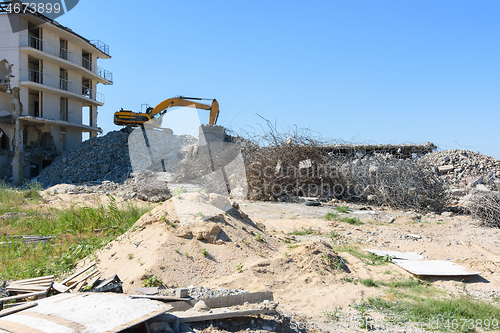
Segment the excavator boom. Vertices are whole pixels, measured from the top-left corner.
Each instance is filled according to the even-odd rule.
[[[219,113],[219,105],[216,99],[213,99],[211,105],[195,102],[192,100],[202,100],[199,98],[191,98],[180,96],[164,100],[152,109],[149,110],[145,113],[138,113],[123,109],[114,113],[114,124],[122,126],[138,126],[143,124],[154,118],[157,114],[162,114],[172,107],[193,107],[197,109],[210,110],[209,124],[215,125],[217,121]]]

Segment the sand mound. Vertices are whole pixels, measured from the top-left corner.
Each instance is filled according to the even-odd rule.
[[[141,284],[141,280],[153,276],[160,278],[167,286],[177,286],[186,287],[192,284],[200,284],[220,277],[238,273],[246,268],[246,263],[258,260],[263,255],[270,255],[276,251],[278,240],[257,227],[244,213],[231,206],[227,198],[216,194],[192,193],[184,193],[165,202],[140,218],[129,231],[110,244],[98,254],[99,269],[109,275],[116,273],[124,282],[124,290],[133,292]]]

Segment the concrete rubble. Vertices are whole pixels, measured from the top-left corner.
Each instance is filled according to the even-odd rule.
[[[462,197],[469,193],[474,189],[487,191],[492,190],[497,192],[500,188],[500,160],[478,153],[466,150],[453,149],[453,150],[438,151],[424,155],[420,160],[434,167],[434,172],[440,176],[449,187],[449,193],[455,197]]]

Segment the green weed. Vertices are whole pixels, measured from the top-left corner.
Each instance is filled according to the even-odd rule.
[[[302,227],[301,230],[297,230],[295,229],[291,232],[287,234],[289,235],[293,235],[302,236],[311,235],[315,233],[315,230],[311,227],[307,228]]]
[[[350,209],[349,211],[349,207],[345,206],[337,206],[339,207],[335,207],[335,210],[340,213],[349,213]]]
[[[158,287],[164,285],[163,281],[159,278],[155,276],[152,277],[147,279],[145,279],[142,283],[142,287]]]

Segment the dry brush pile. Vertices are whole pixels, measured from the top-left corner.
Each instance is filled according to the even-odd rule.
[[[471,197],[467,204],[467,207],[472,215],[484,225],[484,226],[500,228],[500,193],[491,191],[490,192],[480,191],[472,193]]]
[[[415,159],[398,159],[387,154],[366,155],[354,150],[348,154],[337,152],[331,148],[325,148],[326,142],[315,138],[307,131],[296,130],[281,134],[272,127],[265,135],[251,138],[254,144],[243,147],[249,191],[248,198],[256,200],[275,200],[285,197],[300,196],[326,198],[339,198],[390,206],[394,208],[440,211],[448,204],[449,199],[442,180],[424,164]]]

